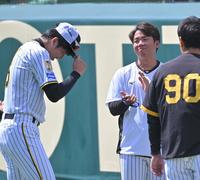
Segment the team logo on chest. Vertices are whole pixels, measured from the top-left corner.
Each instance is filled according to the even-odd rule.
[[[52,69],[52,65],[50,61],[44,61],[45,69],[46,67],[47,71],[52,71],[53,67]]]

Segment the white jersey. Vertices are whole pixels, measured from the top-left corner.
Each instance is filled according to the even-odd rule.
[[[130,154],[135,155],[150,156],[150,145],[148,133],[147,117],[146,113],[141,110],[139,106],[142,104],[145,94],[141,84],[138,78],[139,76],[139,71],[141,71],[137,66],[135,62],[119,69],[114,75],[111,81],[106,100],[106,104],[114,101],[121,100],[120,92],[123,91],[127,92],[129,94],[135,94],[139,105],[138,107],[130,107],[125,113],[123,119],[122,132],[122,136],[120,144],[120,154]],[[148,73],[144,73],[145,77],[150,81],[156,71],[160,65],[155,69]]]
[[[49,83],[53,83],[57,82],[54,72],[52,71],[52,67],[50,57],[48,51],[42,47],[39,43],[35,41],[31,41],[26,43],[20,47],[14,57],[8,73],[6,84],[5,94],[4,101],[5,105],[4,112],[7,113],[13,113],[19,116],[25,116],[29,115],[36,118],[40,122],[44,122],[45,118],[44,119],[45,110],[44,93],[42,87]]]

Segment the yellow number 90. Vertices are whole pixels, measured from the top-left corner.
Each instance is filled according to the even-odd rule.
[[[182,98],[188,103],[195,103],[199,101],[200,99],[200,78],[199,74],[195,73],[189,73],[183,80],[183,94]],[[164,79],[164,83],[165,89],[169,92],[174,93],[174,95],[172,98],[170,95],[166,95],[166,102],[169,104],[174,104],[178,102],[180,100],[181,96],[181,85],[182,81],[179,75],[175,74],[170,74]],[[196,92],[195,96],[190,96],[189,93],[189,84],[191,80],[195,80],[195,89],[196,87],[195,94]],[[172,81],[175,81],[174,86],[170,85],[171,80]]]

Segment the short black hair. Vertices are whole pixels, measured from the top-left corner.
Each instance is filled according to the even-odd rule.
[[[129,33],[129,38],[133,44],[133,39],[136,32],[137,31],[139,30],[140,31],[145,35],[147,36],[151,36],[154,40],[154,41],[158,40],[160,43],[160,35],[159,31],[157,27],[147,22],[142,22],[138,24],[137,24],[135,28]]]
[[[178,36],[182,39],[186,48],[200,48],[200,18],[199,18],[195,16],[190,16],[186,18],[179,23],[177,31]]]

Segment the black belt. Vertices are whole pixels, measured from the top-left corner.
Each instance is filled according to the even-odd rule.
[[[136,155],[134,156],[146,158],[152,158],[150,156],[140,155]]]
[[[15,114],[10,114],[6,113],[4,116],[4,119],[13,119]],[[36,117],[33,117],[32,122],[32,123],[37,125],[38,126],[41,124],[34,118]]]

